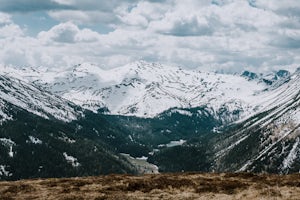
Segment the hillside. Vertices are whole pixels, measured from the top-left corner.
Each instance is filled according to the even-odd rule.
[[[300,74],[298,70],[294,75],[290,77],[289,83],[276,88],[272,91],[274,95],[271,99],[269,95],[269,101],[265,101],[265,110],[258,114],[236,125],[231,128],[216,140],[213,141],[219,144],[219,146],[214,148],[218,151],[216,158],[217,161],[216,168],[221,171],[226,170],[234,170],[243,171],[247,170],[252,171],[279,173],[298,172],[300,165],[299,161],[300,153],[300,147],[299,143],[300,131]],[[239,156],[240,159],[233,164],[231,160]],[[227,162],[232,164],[227,165]]]
[[[72,103],[41,88],[34,84],[4,75],[0,75],[0,174],[0,180],[15,180],[27,178],[48,177],[60,177],[81,176],[114,173],[136,173],[136,168],[115,150],[120,147],[114,144],[123,144],[127,141],[124,136],[122,131],[100,116],[97,116],[89,111],[85,111]]]
[[[208,174],[186,173],[176,174],[166,174],[138,176],[120,175],[113,175],[94,177],[77,178],[49,179],[24,180],[13,182],[0,182],[0,195],[2,199],[17,199],[50,199],[48,200],[71,199],[81,200],[120,199],[136,200],[143,199],[204,199],[254,199],[273,199],[294,200],[299,199],[300,191],[299,174],[283,175],[260,175],[243,173],[233,174]]]

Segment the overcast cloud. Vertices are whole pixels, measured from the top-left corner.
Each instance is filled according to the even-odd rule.
[[[107,68],[120,66],[141,59],[151,62],[159,62],[172,65],[179,65],[190,68],[236,72],[246,69],[258,71],[265,71],[282,68],[293,69],[300,66],[300,4],[298,0],[277,1],[273,0],[176,0],[126,0],[122,1],[116,0],[42,0],[0,0],[0,63],[5,65],[28,66],[68,67],[83,62],[90,62]],[[30,15],[39,17],[40,13],[40,23],[33,23],[29,21],[14,21],[15,16]],[[55,20],[56,25],[49,29],[43,23],[48,20]],[[36,25],[41,31],[31,36],[28,30],[32,29]]]

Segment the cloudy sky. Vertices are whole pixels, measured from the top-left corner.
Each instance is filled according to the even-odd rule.
[[[294,69],[300,65],[300,0],[156,0],[0,0],[0,65],[29,66],[65,67],[84,62],[90,62],[107,68],[120,66],[134,61],[141,60],[208,70],[229,71],[239,71],[246,69],[264,71],[282,68]]]

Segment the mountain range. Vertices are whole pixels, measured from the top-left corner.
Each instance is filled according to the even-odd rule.
[[[191,70],[154,63],[139,61],[115,69],[105,69],[92,64],[84,63],[70,68],[54,69],[40,67],[34,68],[0,67],[0,179],[13,179],[43,177],[79,176],[113,173],[138,173],[188,171],[241,171],[287,173],[298,172],[300,168],[300,111],[299,107],[300,97],[300,68],[294,72],[281,70],[267,74],[258,74],[246,71],[240,74],[223,74]]]

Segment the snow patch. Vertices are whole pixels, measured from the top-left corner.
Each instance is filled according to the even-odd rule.
[[[12,157],[10,158],[14,157],[14,154],[12,146],[9,147],[9,152],[8,153],[9,157]]]
[[[78,158],[72,157],[74,156],[70,156],[65,152],[64,151],[63,155],[68,163],[69,163],[74,167],[79,167],[80,165],[80,164],[77,159]]]
[[[137,160],[143,160],[147,161],[148,157],[143,156],[141,157],[136,157]]]
[[[172,113],[178,113],[182,115],[185,115],[191,117],[193,114],[189,111],[177,109],[173,110],[172,109]]]
[[[291,166],[294,162],[297,157],[297,155],[299,151],[298,144],[299,146],[299,138],[297,138],[296,141],[293,146],[287,157],[285,158],[283,162],[283,166],[282,169],[284,170],[290,168]]]
[[[29,136],[29,141],[28,140],[25,142],[29,142],[34,144],[42,144],[42,141],[39,139],[35,137],[31,136]]]
[[[7,166],[3,165],[0,165],[0,176],[4,176],[8,177],[12,176],[12,173],[11,173],[7,170],[6,169]]]
[[[6,138],[0,138],[0,142],[5,146],[12,146],[16,145],[16,143],[10,139]]]
[[[177,141],[171,141],[167,144],[161,144],[157,146],[160,147],[167,147],[170,148],[168,147],[180,146],[184,144],[185,142],[186,144],[186,140],[181,139]]]

